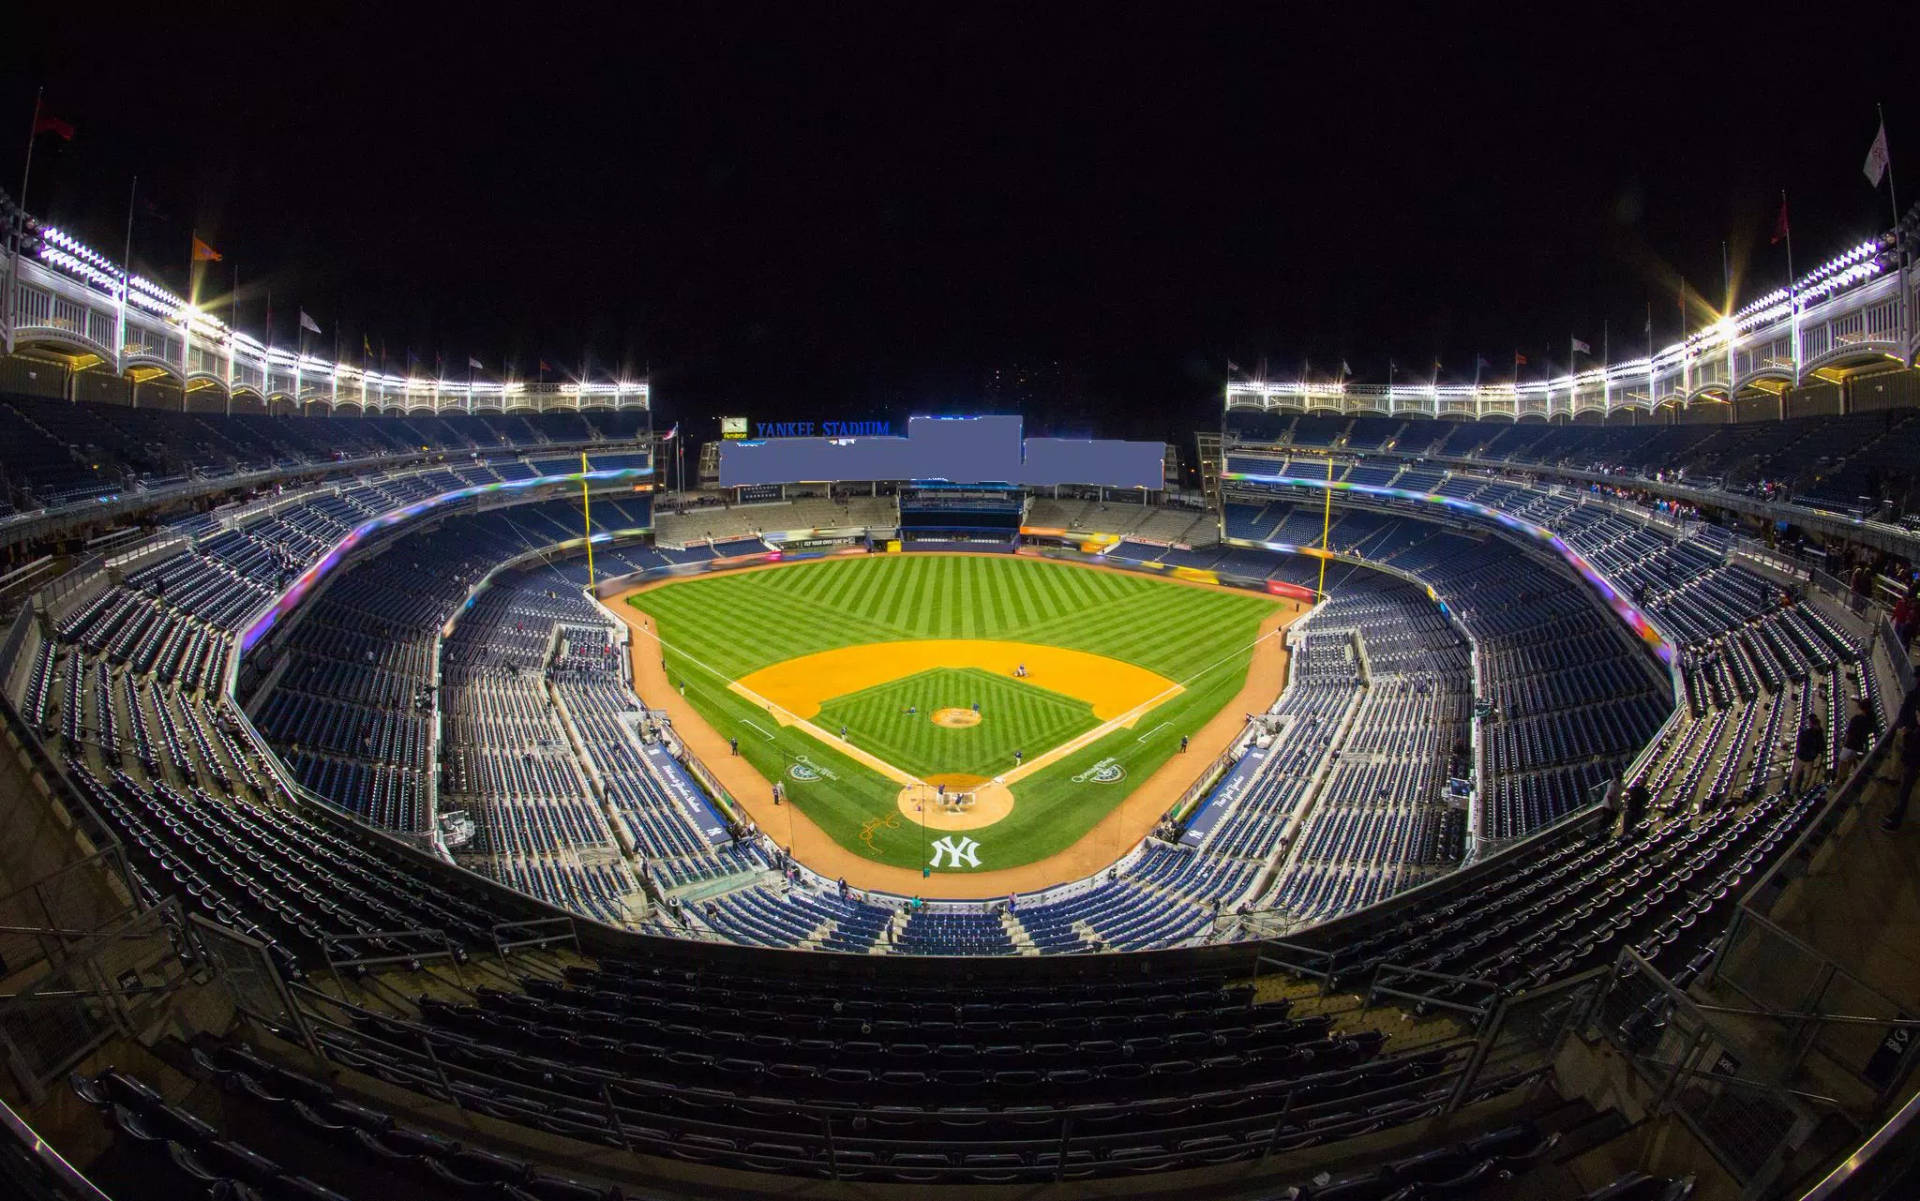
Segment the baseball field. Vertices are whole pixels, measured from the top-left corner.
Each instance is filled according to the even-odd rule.
[[[636,632],[636,665],[657,654],[672,699],[690,708],[718,739],[696,748],[732,790],[759,788],[765,796],[740,796],[771,835],[783,837],[771,791],[776,780],[789,804],[855,860],[920,873],[993,873],[1046,859],[1081,841],[1243,690],[1257,645],[1277,656],[1276,601],[1263,596],[1025,557],[998,555],[858,555],[664,582],[623,597]]]

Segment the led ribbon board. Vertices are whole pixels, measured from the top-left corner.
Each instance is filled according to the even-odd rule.
[[[251,649],[286,614],[292,611],[321,579],[331,572],[349,551],[377,533],[431,511],[472,497],[515,492],[544,485],[591,482],[635,482],[647,480],[654,474],[652,468],[616,468],[528,478],[467,487],[436,495],[371,519],[353,528],[333,549],[303,572],[286,592],[243,633],[240,645],[243,653]]]
[[[1222,472],[1222,481],[1284,484],[1428,504],[1491,520],[1505,529],[1523,535],[1552,549],[1596,590],[1604,601],[1651,650],[1663,664],[1671,665],[1674,659],[1674,648],[1651,625],[1641,611],[1592,568],[1585,558],[1549,529],[1488,506],[1458,498],[1385,486],[1278,475],[1264,475],[1242,472]],[[1282,553],[1315,553],[1310,549],[1281,543],[1261,542],[1263,548]]]

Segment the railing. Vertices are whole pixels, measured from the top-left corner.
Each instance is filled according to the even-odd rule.
[[[137,1035],[165,1006],[167,998],[194,977],[195,963],[182,955],[185,922],[178,898],[169,897],[160,905],[87,939],[25,991],[0,999],[0,1053],[21,1089],[35,1105],[46,1099],[48,1087],[96,1048],[116,1037]]]
[[[1789,1154],[1805,1140],[1817,1122],[1816,1111],[1838,1108],[1833,1098],[1789,1088],[1779,1083],[1768,1065],[1747,1063],[1753,1047],[1724,1033],[1699,1006],[1631,948],[1623,947],[1593,1022],[1599,1035],[1612,1044],[1653,1092],[1652,1113],[1674,1113],[1752,1197],[1761,1195],[1779,1176]]]
[[[1406,1003],[1418,1010],[1437,1008],[1463,1015],[1474,1030],[1480,1029],[1492,1015],[1501,998],[1500,986],[1478,978],[1446,974],[1383,962],[1376,969],[1366,995],[1366,1008],[1372,1008],[1384,998]],[[1456,999],[1463,996],[1473,998],[1469,1000]]]
[[[1503,996],[1482,1023],[1474,1043],[1474,1056],[1462,1076],[1451,1106],[1456,1107],[1481,1099],[1491,1090],[1541,1076],[1551,1069],[1566,1042],[1587,1025],[1606,991],[1607,969],[1595,968],[1516,995]]]
[[[105,927],[130,920],[140,908],[137,898],[124,889],[129,876],[120,846],[113,844],[0,897],[0,960],[6,974],[15,975],[44,963],[60,963]]]
[[[76,593],[104,577],[104,559],[99,554],[89,554],[74,560],[63,574],[41,588],[35,594],[36,605],[50,615],[55,615],[67,600]]]
[[[357,973],[369,968],[401,963],[414,969],[429,962],[447,962],[453,964],[457,977],[467,956],[443,931],[430,929],[407,929],[330,936],[320,941],[330,974],[341,979],[343,969]],[[364,945],[371,949],[365,953],[354,953],[351,948]]]
[[[1333,967],[1338,953],[1336,949],[1320,949],[1276,939],[1268,939],[1261,942],[1252,977],[1256,984],[1265,969],[1277,969],[1298,978],[1317,981],[1322,985],[1323,991],[1331,991],[1335,977]]]
[[[495,924],[491,932],[496,955],[504,961],[516,950],[570,944],[576,953],[582,953],[576,925],[571,915],[556,917]]]
[[[46,1190],[48,1195],[66,1198],[70,1201],[112,1201],[33,1129],[5,1101],[0,1101],[0,1134],[17,1145],[19,1159],[31,1165],[39,1179],[31,1186],[15,1178],[13,1182],[24,1190],[33,1187]]]
[[[1800,1197],[1800,1201],[1867,1201],[1872,1197],[1887,1197],[1882,1186],[1902,1171],[1911,1171],[1916,1155],[1920,1155],[1920,1095],[1915,1095],[1869,1136],[1860,1146]]]

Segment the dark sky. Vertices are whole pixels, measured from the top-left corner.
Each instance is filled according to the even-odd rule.
[[[131,175],[165,220],[142,211],[135,263],[181,281],[190,229],[228,255],[204,291],[222,301],[239,266],[242,325],[261,328],[269,283],[282,342],[300,305],[356,348],[363,330],[391,356],[481,360],[650,369],[664,415],[836,418],[900,409],[966,409],[993,364],[1059,360],[1116,434],[1212,423],[1228,363],[1332,371],[1344,357],[1363,380],[1385,380],[1388,363],[1470,377],[1475,357],[1564,356],[1569,335],[1639,348],[1648,295],[1663,344],[1676,332],[1678,274],[1719,301],[1722,239],[1756,287],[1785,278],[1784,252],[1767,244],[1782,187],[1790,193],[1797,268],[1889,225],[1889,207],[1859,171],[1884,100],[1899,185],[1920,202],[1920,3],[1865,3],[1791,13],[1770,5],[1493,6],[1219,5],[677,5],[574,18],[533,6],[455,8],[418,21],[387,7],[256,5],[235,12],[150,6],[152,24],[85,5],[31,5],[11,19],[0,68],[10,193],[35,86],[80,135],[37,154],[29,204],[118,257]]]

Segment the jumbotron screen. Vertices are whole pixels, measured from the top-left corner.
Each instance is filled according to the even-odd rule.
[[[1164,487],[1162,442],[1024,437],[1021,417],[995,415],[966,417],[912,417],[905,436],[803,437],[763,438],[724,442],[720,449],[720,484],[725,487],[848,480],[939,480],[957,483],[995,483],[1030,486],[1075,484],[1158,491]]]

